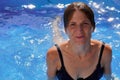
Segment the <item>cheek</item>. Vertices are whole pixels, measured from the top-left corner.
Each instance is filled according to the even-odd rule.
[[[91,37],[92,33],[92,31],[90,29],[87,33],[86,31],[86,36],[89,37]]]
[[[66,28],[66,33],[69,38],[72,36],[72,31],[71,31],[67,29]]]

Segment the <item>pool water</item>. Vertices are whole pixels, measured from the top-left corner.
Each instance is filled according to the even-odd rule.
[[[60,35],[60,39],[57,38],[59,42],[62,34],[62,36],[66,41],[67,37],[66,34],[65,36],[63,25],[62,18],[64,10],[67,4],[74,1],[80,1],[78,0],[48,0],[44,0],[38,1],[40,0],[33,1],[35,0],[21,1],[9,0],[8,2],[4,0],[5,1],[1,1],[0,16],[0,68],[0,80],[47,80],[46,71],[46,53],[49,48],[55,44],[54,40],[56,35],[53,33],[56,33],[55,28],[57,25],[60,30],[61,34],[57,34]],[[113,57],[112,64],[112,73],[115,77],[115,80],[120,80],[120,61],[119,63],[120,55],[120,9],[119,0],[111,0],[107,1],[101,0],[102,1],[92,0],[80,0],[86,3],[93,9],[95,14],[96,28],[95,32],[92,34],[92,38],[95,39],[103,41],[111,46],[113,50],[113,54],[112,59]],[[27,6],[30,4],[32,7]],[[104,78],[100,79],[104,80]]]

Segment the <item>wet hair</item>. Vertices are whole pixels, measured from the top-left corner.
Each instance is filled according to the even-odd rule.
[[[93,31],[95,28],[95,23],[94,18],[94,14],[92,10],[87,4],[80,2],[74,2],[71,4],[65,9],[63,17],[64,25],[65,30],[66,29],[68,24],[72,17],[75,11],[79,10],[80,11],[84,13],[90,21],[93,27]]]

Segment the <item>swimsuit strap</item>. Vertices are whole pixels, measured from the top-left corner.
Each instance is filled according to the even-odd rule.
[[[56,44],[55,45],[56,47],[58,52],[61,63],[62,67],[65,68],[64,65],[62,53],[59,46]],[[98,62],[98,65],[100,65],[101,60],[103,51],[105,46],[104,43],[105,45],[104,41],[101,47],[100,54]]]
[[[61,64],[64,69],[64,65],[62,53],[59,46],[56,44],[55,45],[56,47],[58,52],[61,63]]]
[[[105,46],[104,43],[105,45],[104,41],[101,47],[99,59],[98,64],[100,65],[101,60],[103,51]]]

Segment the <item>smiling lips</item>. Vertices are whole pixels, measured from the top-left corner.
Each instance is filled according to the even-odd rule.
[[[77,39],[83,39],[85,37],[83,36],[76,36]]]

